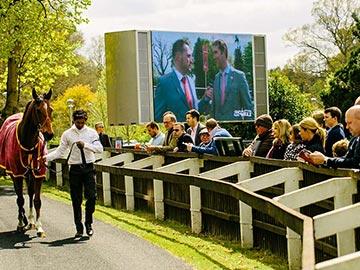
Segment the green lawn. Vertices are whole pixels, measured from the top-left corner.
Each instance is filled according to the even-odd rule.
[[[139,211],[131,212],[123,210],[117,210],[99,205],[97,205],[95,215],[97,219],[134,234],[150,242],[167,250],[176,256],[181,258],[188,263],[194,266],[195,269],[247,269],[288,269],[286,260],[273,255],[268,251],[252,249],[243,249],[238,242],[234,242],[217,238],[207,235],[197,235],[192,233],[190,228],[186,226],[170,220],[160,221],[154,218],[153,214]],[[45,183],[43,187],[43,195],[50,198],[70,204],[70,196],[66,191],[62,191]],[[6,180],[0,180],[0,185],[10,185],[12,181]]]

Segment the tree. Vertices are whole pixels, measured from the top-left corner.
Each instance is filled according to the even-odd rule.
[[[249,85],[250,90],[253,91],[253,56],[252,43],[249,42],[244,48],[243,61],[244,66],[242,70],[244,72]]]
[[[329,85],[328,90],[322,92],[321,97],[326,107],[334,106],[338,107],[344,112],[350,107],[354,104],[355,99],[360,95],[360,21],[359,17],[354,14],[353,17],[355,22],[353,29],[353,36],[356,42],[355,47],[351,53],[350,57],[345,65],[341,68],[336,71],[334,75],[329,80]]]
[[[154,43],[152,45],[153,52],[154,58],[154,65],[157,75],[157,77],[164,75],[168,67],[171,63],[172,56],[171,49],[172,48],[168,48],[168,44],[161,39],[160,38],[156,38]]]
[[[105,45],[103,36],[96,36],[98,37],[93,37],[91,40],[90,45],[87,50],[89,58],[89,59],[92,63],[97,69],[97,73],[98,77],[100,77],[105,65]]]
[[[17,111],[20,98],[20,94],[23,90],[30,89],[29,85],[36,86],[41,89],[46,89],[50,88],[57,76],[71,74],[76,72],[75,64],[77,59],[74,54],[80,43],[72,36],[76,31],[76,25],[86,21],[81,15],[83,10],[87,8],[90,4],[90,0],[84,0],[80,1],[74,0],[63,1],[47,0],[2,0],[0,3],[0,60],[6,63],[6,70],[1,76],[6,82],[7,101],[2,113],[5,117]]]
[[[352,12],[359,14],[360,10],[360,2],[357,0],[316,0],[313,5],[312,12],[315,22],[311,24],[306,24],[299,28],[289,31],[284,37],[285,40],[302,49],[301,55],[307,58],[307,62],[311,63],[313,73],[320,74],[330,72],[335,70],[346,62],[349,57],[354,44],[351,34],[351,27],[353,20],[351,16]]]
[[[312,108],[309,95],[307,94],[301,93],[297,86],[289,81],[290,80],[279,71],[271,71],[269,77],[269,102],[270,114],[274,120],[287,119],[290,123],[294,124],[299,122],[305,117],[310,115]]]
[[[54,109],[53,114],[53,124],[55,128],[55,135],[60,136],[64,130],[70,127],[70,113],[75,110],[79,109],[83,109],[87,111],[89,120],[87,124],[92,127],[94,123],[93,123],[92,119],[94,119],[92,109],[92,104],[94,104],[95,98],[95,94],[91,90],[89,86],[82,85],[79,85],[69,88],[52,103]],[[74,102],[74,107],[69,110],[67,102],[71,98]]]
[[[52,86],[53,92],[54,97],[56,97],[60,94],[63,94],[67,89],[75,86],[80,84],[85,85],[89,85],[91,90],[95,91],[98,86],[100,76],[101,78],[101,74],[98,69],[93,62],[82,56],[77,55],[77,63],[74,67],[78,70],[77,74],[71,74],[59,76],[57,77]]]

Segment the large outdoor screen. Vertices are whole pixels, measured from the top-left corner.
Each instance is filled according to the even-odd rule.
[[[214,118],[219,121],[230,121],[234,122],[250,120],[254,120],[255,114],[254,98],[255,94],[253,72],[253,36],[241,34],[195,33],[152,31],[151,35],[154,106],[154,120],[161,123],[164,112],[171,111],[176,115],[178,121],[185,121],[185,113],[191,109],[197,109],[201,115]]]

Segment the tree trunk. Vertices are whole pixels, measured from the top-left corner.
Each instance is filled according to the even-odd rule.
[[[6,103],[4,108],[2,111],[2,118],[4,119],[9,116],[17,112],[18,112],[18,96],[17,87],[18,71],[18,67],[16,59],[16,55],[15,57],[10,57],[8,60],[8,68],[7,83],[6,92],[7,94],[6,99]]]

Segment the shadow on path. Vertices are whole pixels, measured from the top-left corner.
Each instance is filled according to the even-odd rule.
[[[46,244],[50,246],[48,247],[56,247],[73,244],[82,244],[86,241],[90,239],[89,238],[88,236],[84,236],[80,238],[69,237],[64,239],[57,240],[50,242],[39,242],[42,244]]]
[[[6,232],[0,232],[0,250],[3,249],[13,249],[30,248],[30,246],[26,246],[27,242],[31,240],[37,236],[29,236],[28,234],[20,233],[16,231],[8,231]]]

